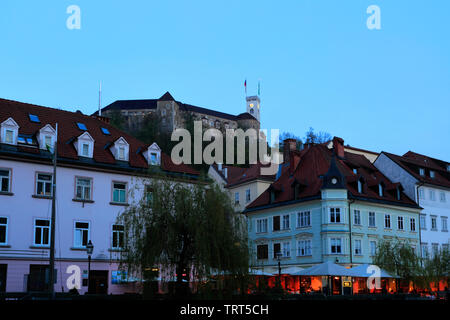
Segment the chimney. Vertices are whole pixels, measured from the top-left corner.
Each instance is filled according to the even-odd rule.
[[[290,156],[291,152],[296,150],[296,145],[297,141],[294,139],[292,139],[288,138],[290,139],[285,139],[283,142],[284,146],[283,147],[283,162],[286,163],[290,161]]]
[[[344,158],[344,141],[343,139],[338,137],[334,137],[333,140],[333,146],[334,152],[338,158]]]

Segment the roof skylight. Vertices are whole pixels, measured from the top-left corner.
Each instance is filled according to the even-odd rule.
[[[29,118],[31,122],[40,123],[39,117],[37,115],[29,114]]]
[[[101,127],[101,129],[103,133],[103,134],[108,135],[110,135],[110,132],[107,128]]]
[[[77,125],[80,130],[87,131],[87,129],[85,125],[86,124],[80,123],[78,121]]]

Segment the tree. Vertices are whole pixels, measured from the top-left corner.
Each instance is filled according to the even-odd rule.
[[[422,259],[422,286],[430,290],[431,288],[431,283],[438,285],[441,280],[446,279],[447,287],[450,274],[450,254],[448,250],[443,249],[436,252],[430,257],[426,257]]]
[[[110,124],[120,130],[124,130],[125,128],[125,120],[121,113],[119,109],[115,109],[111,111],[110,122]]]
[[[329,133],[320,131],[321,132],[315,133],[313,128],[311,126],[308,131],[307,130],[306,135],[304,139],[304,143],[315,143],[319,144],[320,143],[324,143],[328,141],[332,138],[330,134]]]
[[[383,241],[377,246],[376,254],[373,258],[373,263],[386,271],[399,276],[403,285],[409,285],[410,282],[417,283],[422,272],[420,263],[420,259],[409,244],[396,239],[392,241]]]
[[[139,204],[133,205],[118,217],[118,222],[124,225],[125,235],[124,253],[122,262],[129,272],[145,275],[145,270],[156,266],[161,269],[160,277],[166,274],[176,274],[176,291],[179,295],[184,292],[182,282],[183,274],[192,274],[195,280],[205,279],[214,275],[227,274],[235,276],[242,280],[248,272],[248,251],[246,235],[241,233],[242,228],[238,226],[240,222],[235,213],[228,195],[216,185],[189,185],[156,179],[149,187],[152,195],[141,200]]]

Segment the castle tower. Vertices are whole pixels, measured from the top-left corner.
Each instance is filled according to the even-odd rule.
[[[246,96],[247,108],[247,112],[257,119],[260,123],[260,100],[259,96],[248,96],[247,98]]]

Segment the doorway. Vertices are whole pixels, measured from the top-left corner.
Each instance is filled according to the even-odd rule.
[[[88,293],[93,294],[107,294],[108,292],[108,277],[109,271],[101,270],[91,270],[89,274],[89,280]]]
[[[0,264],[0,292],[6,292],[6,288],[7,272],[7,264]]]
[[[342,290],[341,277],[332,276],[332,294],[335,295],[340,295],[342,294]]]

